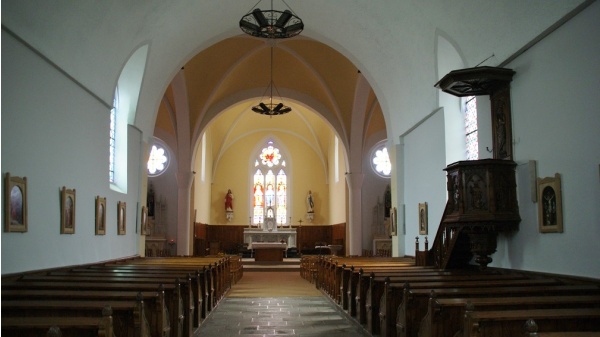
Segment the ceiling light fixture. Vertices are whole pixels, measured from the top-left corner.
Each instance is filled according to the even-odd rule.
[[[284,105],[282,102],[278,103],[273,103],[273,91],[274,87],[278,96],[280,96],[278,91],[274,84],[273,79],[273,52],[274,48],[272,43],[270,50],[270,83],[266,90],[270,89],[270,98],[268,103],[261,102],[257,105],[252,107],[252,111],[264,115],[272,116],[285,114],[291,111],[291,107]]]
[[[273,52],[276,39],[288,38],[296,36],[303,30],[304,25],[301,19],[293,13],[291,9],[284,0],[281,1],[289,8],[283,11],[273,10],[273,0],[271,0],[271,10],[262,10],[257,7],[258,3],[245,15],[239,20],[239,25],[243,32],[252,36],[269,39],[270,45],[270,82],[266,90],[270,89],[270,98],[268,103],[261,102],[257,105],[252,107],[252,110],[257,113],[270,116],[286,114],[292,110],[289,106],[284,105],[284,103],[273,103],[273,89],[275,88],[276,93],[280,96],[274,84],[273,77]]]
[[[249,12],[240,19],[239,24],[240,28],[247,34],[256,37],[278,39],[294,37],[301,33],[304,27],[302,20],[294,13],[284,0],[281,1],[289,8],[283,11],[273,10],[273,0],[271,0],[271,10],[262,10],[255,5]]]

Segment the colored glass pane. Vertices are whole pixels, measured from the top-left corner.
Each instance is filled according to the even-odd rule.
[[[477,111],[476,96],[471,96],[466,98],[465,106],[465,110],[464,112],[465,116],[466,150],[466,160],[478,160],[478,130],[477,115]]]
[[[253,210],[252,225],[258,226],[264,222],[267,210],[273,214],[267,215],[275,217],[278,225],[285,225],[287,216],[287,177],[284,169],[280,168],[276,175],[271,168],[278,167],[285,167],[286,163],[281,154],[278,148],[274,146],[272,141],[269,141],[266,147],[262,149],[254,163],[258,168],[253,177]]]

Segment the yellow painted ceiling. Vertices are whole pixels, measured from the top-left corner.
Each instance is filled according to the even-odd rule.
[[[359,72],[355,65],[342,55],[325,44],[303,37],[273,41],[240,35],[221,41],[202,51],[188,61],[183,68],[189,103],[189,121],[176,121],[190,127],[191,134],[198,136],[209,126],[216,149],[212,150],[216,157],[234,143],[255,132],[276,130],[294,135],[319,152],[325,159],[331,134],[336,133],[347,145],[351,136],[351,123]],[[370,87],[368,92],[359,94],[367,97],[363,131],[361,138],[385,128],[375,95]],[[282,101],[294,110],[289,114],[271,117],[259,115],[250,110],[252,106],[269,100],[272,90],[274,101]],[[175,119],[167,105],[173,109],[174,95],[170,86],[166,92],[158,114],[156,126],[170,133],[176,129],[172,123]],[[213,117],[207,113],[219,109]],[[270,88],[271,70],[274,86]],[[373,123],[369,123],[373,115],[377,115]],[[191,139],[192,144],[196,143],[195,139]]]

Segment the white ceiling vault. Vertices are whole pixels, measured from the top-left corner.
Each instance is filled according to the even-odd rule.
[[[581,0],[504,0],[500,1],[444,0],[325,0],[286,0],[287,4],[304,20],[305,28],[299,37],[278,42],[275,50],[274,81],[285,100],[299,111],[318,111],[320,116],[298,115],[299,127],[310,125],[318,129],[321,123],[333,127],[346,143],[350,140],[352,112],[358,102],[364,102],[366,111],[373,111],[376,104],[384,115],[388,137],[394,139],[437,108],[437,91],[433,86],[442,75],[436,73],[435,37],[440,34],[453,43],[467,67],[473,67],[492,55],[485,65],[496,66],[508,58],[585,1]],[[2,0],[2,25],[43,55],[110,107],[116,82],[127,60],[140,46],[149,45],[149,51],[140,95],[135,124],[146,135],[152,135],[162,100],[176,74],[184,67],[189,99],[192,136],[196,136],[223,109],[240,110],[254,104],[252,99],[261,96],[268,81],[268,46],[264,41],[243,35],[238,25],[239,19],[256,4],[256,0],[218,0],[208,1],[186,0],[114,0],[94,1],[50,0]],[[357,91],[360,76],[364,76],[371,88]],[[280,1],[274,0],[275,9],[286,6]],[[314,145],[320,142],[307,136],[307,141]],[[258,6],[267,8],[271,2],[263,1]],[[305,132],[292,129],[288,132]]]

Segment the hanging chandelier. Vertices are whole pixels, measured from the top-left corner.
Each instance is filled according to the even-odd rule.
[[[291,9],[284,0],[281,1],[289,8],[283,11],[273,10],[273,0],[271,0],[271,10],[262,10],[255,5],[249,12],[240,19],[239,25],[243,32],[251,36],[269,39],[271,44],[270,49],[270,81],[269,85],[265,91],[270,89],[270,97],[268,102],[260,102],[258,105],[251,107],[254,112],[264,115],[272,116],[285,114],[291,111],[291,107],[285,105],[281,102],[277,103],[273,103],[273,88],[281,98],[273,81],[273,52],[275,39],[290,38],[298,35],[303,30],[304,25],[301,19],[293,13]]]
[[[268,103],[261,102],[257,105],[252,107],[252,111],[263,115],[272,116],[285,114],[291,111],[291,107],[284,105],[282,102],[276,103],[273,102],[273,89],[275,89],[277,95],[281,97],[278,92],[273,81],[273,51],[274,47],[271,44],[270,51],[270,83],[266,90],[270,90],[270,97]]]
[[[239,25],[243,32],[249,35],[256,37],[276,39],[288,38],[296,36],[302,32],[304,25],[302,21],[283,0],[281,1],[289,8],[283,11],[273,10],[273,0],[271,0],[271,10],[262,10],[255,5],[249,12],[240,19]]]

